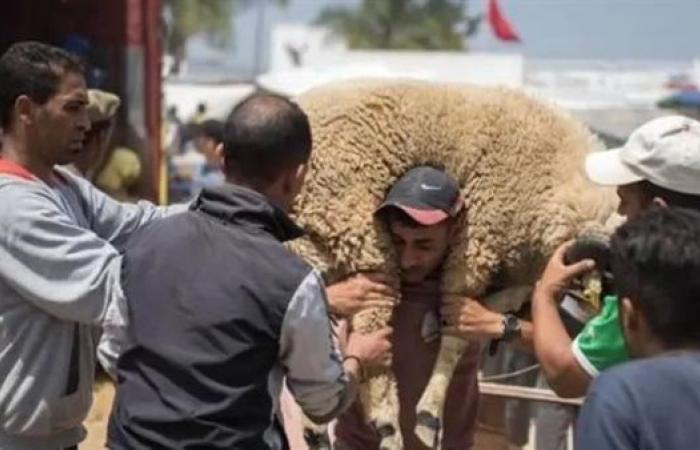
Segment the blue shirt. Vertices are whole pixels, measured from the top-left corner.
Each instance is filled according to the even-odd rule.
[[[225,177],[220,168],[204,163],[194,175],[192,180],[190,193],[192,198],[197,197],[203,188],[215,188],[225,184]]]
[[[700,448],[700,352],[687,352],[666,355],[629,362],[603,372],[595,381],[590,390],[578,419],[576,441],[576,450],[634,449],[655,450],[683,450]]]

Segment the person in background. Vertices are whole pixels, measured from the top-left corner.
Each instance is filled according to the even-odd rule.
[[[98,175],[95,181],[96,186],[115,199],[122,201],[135,201],[136,199],[132,191],[134,187],[138,184],[142,171],[141,161],[135,151],[129,148],[122,146],[118,146],[109,152],[109,155],[104,165]]]
[[[86,136],[83,150],[73,164],[68,167],[84,177],[110,196],[121,201],[132,200],[129,189],[138,182],[141,172],[141,163],[137,154],[132,150],[123,146],[113,147],[113,138],[116,121],[116,115],[120,102],[119,97],[110,93],[94,89],[89,89],[88,94],[89,101],[87,109],[91,127]]]
[[[194,174],[192,179],[191,190],[191,197],[193,198],[197,196],[203,188],[219,186],[225,182],[225,177],[222,170],[223,150],[222,146],[224,125],[221,121],[210,119],[204,121],[198,125],[196,134],[194,140],[195,147],[200,154],[204,156],[204,161]]]
[[[206,118],[208,113],[206,104],[202,102],[197,105],[196,111],[191,118],[190,122],[197,125],[201,124]]]
[[[161,133],[163,145],[166,154],[169,156],[175,155],[180,153],[182,149],[183,129],[183,123],[178,114],[178,108],[174,105],[172,105],[167,108],[162,125],[162,133]]]
[[[88,100],[87,111],[90,122],[90,128],[86,135],[83,151],[77,157],[72,167],[75,171],[93,183],[104,165],[109,155],[110,145],[116,122],[116,114],[121,102],[118,96],[104,91],[89,89],[88,94]]]
[[[214,150],[210,151],[211,157],[207,158],[203,152],[199,150],[196,140],[197,137],[202,137],[202,125],[205,121],[206,108],[205,104],[198,104],[198,113],[182,128],[181,141],[181,152],[169,156],[169,179],[170,197],[174,200],[189,199],[202,188],[193,186],[194,179],[200,175],[212,174],[216,177],[216,171],[208,170],[203,172],[202,168],[221,165],[215,161],[220,158],[213,155]],[[222,132],[208,125],[206,133],[210,136],[199,141],[207,140],[221,141],[220,134]]]

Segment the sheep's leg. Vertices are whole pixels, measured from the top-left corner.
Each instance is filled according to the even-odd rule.
[[[425,389],[421,398],[416,407],[416,424],[415,433],[424,445],[435,450],[441,449],[441,445],[443,421],[443,411],[448,387],[450,383],[455,369],[464,351],[471,344],[463,339],[450,336],[442,336],[440,348],[434,369],[428,384]]]
[[[391,368],[391,360],[385,366],[368,368],[364,374],[366,378],[359,388],[359,398],[363,409],[365,420],[376,429],[381,437],[380,450],[403,450],[403,441],[399,421],[399,405],[397,385],[396,380]],[[355,331],[362,333],[368,333],[382,329],[389,324],[393,312],[389,309],[372,309],[358,312],[352,319],[352,326]]]
[[[399,406],[396,380],[392,372],[385,368],[378,373],[374,373],[360,388],[359,395],[366,419],[377,431],[381,437],[380,450],[403,450],[403,441],[399,421]]]
[[[309,450],[332,450],[328,428],[327,424],[320,425],[313,422],[304,415],[302,415],[303,429],[303,438]]]

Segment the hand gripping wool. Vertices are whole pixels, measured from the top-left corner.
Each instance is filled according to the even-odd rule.
[[[447,171],[460,185],[466,208],[459,232],[452,245],[444,267],[442,283],[445,291],[480,298],[493,289],[532,284],[555,247],[587,228],[600,228],[616,207],[612,191],[592,185],[584,175],[584,155],[600,144],[581,124],[555,108],[515,91],[462,85],[438,85],[413,81],[359,80],[320,87],[301,96],[299,102],[311,120],[314,148],[306,183],[295,205],[296,218],[309,234],[292,245],[295,250],[324,273],[329,283],[357,271],[382,271],[394,275],[398,287],[398,272],[387,230],[372,215],[388,189],[406,170],[419,165],[433,165]],[[433,375],[417,407],[417,435],[429,448],[440,448],[442,417],[445,393],[457,361],[470,342],[444,335]],[[403,448],[398,419],[399,406],[395,379],[389,367],[373,369],[361,387],[360,398],[367,419],[382,436],[381,449],[393,450]],[[363,311],[352,318],[352,327],[361,332],[370,332],[388,325],[392,311],[376,309]]]

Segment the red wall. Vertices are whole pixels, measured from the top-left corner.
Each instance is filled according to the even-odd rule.
[[[142,195],[156,199],[160,150],[161,54],[160,29],[161,0],[5,0],[0,8],[0,53],[7,49],[12,43],[23,40],[36,40],[60,46],[68,35],[79,34],[88,39],[101,60],[99,65],[107,71],[107,79],[103,88],[119,94],[124,102],[119,121],[126,123],[128,116],[129,101],[143,103],[135,106],[144,110],[143,124],[139,128],[147,129],[147,136],[141,136],[144,148],[140,149],[145,170]],[[127,93],[127,48],[138,48],[143,56],[143,66],[142,80],[145,92],[143,98],[128,98]]]

